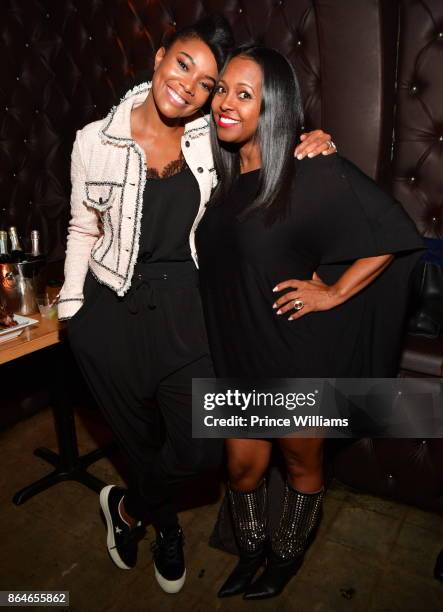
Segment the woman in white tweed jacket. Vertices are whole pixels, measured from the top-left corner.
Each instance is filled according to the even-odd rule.
[[[88,268],[92,271],[97,280],[122,296],[129,290],[138,253],[146,173],[145,150],[132,138],[131,127],[132,111],[145,103],[151,88],[151,83],[143,83],[127,93],[119,105],[111,110],[107,118],[89,124],[78,131],[72,153],[71,176],[72,185],[71,210],[65,265],[65,282],[61,290],[58,308],[60,319],[70,318],[81,308],[83,301],[83,288]],[[209,139],[209,124],[205,115],[186,123],[179,143],[186,161],[198,183],[200,191],[199,209],[189,235],[191,253],[195,263],[194,231],[216,181]]]
[[[219,461],[222,441],[192,439],[191,414],[192,377],[213,377],[198,290],[194,233],[216,181],[210,146],[208,120],[200,114],[211,93],[232,40],[227,24],[219,17],[209,18],[176,34],[167,46],[157,51],[153,81],[135,87],[106,118],[88,125],[78,132],[72,155],[72,199],[65,268],[65,282],[60,294],[59,317],[67,320],[71,345],[81,370],[129,460],[131,484],[127,490],[114,486],[104,487],[99,498],[108,525],[107,545],[111,558],[121,569],[129,569],[136,564],[137,544],[143,532],[142,523],[148,511],[157,533],[154,554],[155,576],[165,592],[178,592],[185,580],[182,534],[174,507],[174,485]],[[300,155],[334,150],[328,136],[319,131],[307,136],[299,150]],[[145,406],[154,399],[159,409]]]

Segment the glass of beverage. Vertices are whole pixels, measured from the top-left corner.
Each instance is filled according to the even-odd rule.
[[[56,301],[47,293],[37,294],[36,301],[42,318],[49,319],[57,319],[57,306]]]

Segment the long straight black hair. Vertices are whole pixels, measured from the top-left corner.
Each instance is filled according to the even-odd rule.
[[[253,45],[239,47],[231,52],[225,64],[224,69],[232,58],[240,56],[254,61],[260,66],[262,74],[262,94],[260,113],[257,131],[255,137],[260,147],[262,164],[259,176],[258,190],[255,199],[244,213],[248,214],[253,210],[260,209],[269,213],[266,218],[271,222],[284,214],[293,177],[294,161],[294,152],[303,123],[303,113],[300,89],[296,75],[290,62],[280,53],[274,49]],[[218,204],[227,196],[240,172],[239,146],[221,142],[218,138],[214,118],[211,120],[211,142],[215,166],[219,181],[208,205]]]

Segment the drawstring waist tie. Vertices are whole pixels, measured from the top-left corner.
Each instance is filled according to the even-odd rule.
[[[137,263],[134,270],[133,278],[131,288],[126,297],[129,311],[133,314],[137,314],[141,308],[155,309],[157,305],[156,302],[155,290],[166,288],[183,288],[198,287],[198,272],[193,261],[187,262],[179,262]]]

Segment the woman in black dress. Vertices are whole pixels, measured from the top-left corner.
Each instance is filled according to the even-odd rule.
[[[279,377],[347,377],[395,375],[409,272],[422,243],[413,223],[399,206],[351,163],[336,155],[299,161],[292,158],[293,143],[303,121],[298,83],[289,62],[275,50],[249,46],[235,51],[223,71],[211,105],[215,127],[212,138],[215,163],[220,180],[196,233],[200,273],[200,284],[212,357],[218,377],[274,378]],[[230,503],[241,560],[218,593],[222,597],[244,592],[247,600],[276,596],[301,566],[303,554],[319,520],[323,496],[323,439],[284,438],[278,440],[288,471],[279,524],[266,546],[266,488],[264,476],[269,465],[272,443],[267,439],[227,439]],[[267,556],[266,570],[252,585],[251,581]]]
[[[211,194],[213,171],[208,122],[201,109],[206,106],[233,40],[228,24],[221,16],[213,15],[174,33],[156,53],[152,83],[142,83],[128,92],[108,116],[79,130],[73,150],[71,211],[65,268],[65,281],[59,300],[59,318],[67,320],[71,347],[86,380],[128,460],[130,481],[128,490],[111,484],[100,492],[100,504],[106,520],[108,554],[119,569],[130,570],[136,565],[138,546],[147,512],[155,528],[154,569],[159,586],[169,594],[181,590],[186,576],[182,533],[175,505],[177,488],[188,479],[220,462],[222,442],[192,438],[192,378],[213,375],[199,294],[194,244],[194,226]],[[305,137],[297,155],[334,151],[328,136],[320,131]]]

